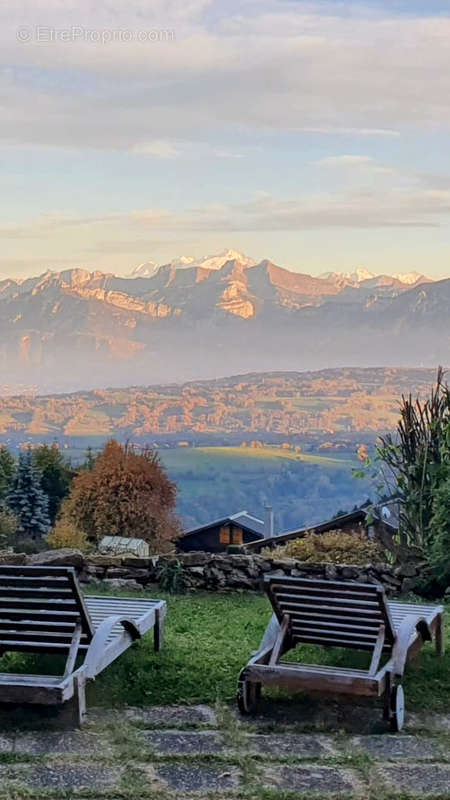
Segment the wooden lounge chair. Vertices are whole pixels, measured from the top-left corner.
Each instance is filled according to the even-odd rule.
[[[240,673],[238,687],[238,705],[241,713],[250,713],[256,706],[262,686],[278,686],[284,688],[377,697],[383,698],[384,718],[389,721],[393,730],[401,730],[404,719],[404,697],[401,682],[407,661],[420,650],[426,640],[434,639],[437,653],[441,655],[444,649],[443,624],[443,606],[419,605],[387,601],[381,585],[344,582],[332,582],[300,578],[278,577],[268,575],[265,579],[265,588],[271,602],[274,613],[265,633],[259,649]],[[340,647],[367,651],[372,654],[368,670],[284,662],[279,660],[282,655],[298,645],[307,643],[329,647]]]
[[[64,674],[60,676],[0,673],[0,702],[7,703],[63,704],[73,698],[72,709],[80,725],[86,712],[85,689],[86,681],[94,678],[138,639],[153,628],[155,649],[159,650],[162,645],[166,602],[136,598],[117,598],[105,596],[82,596],[73,567],[55,567],[0,566],[0,656],[8,652],[19,652],[39,654],[57,653],[66,655]],[[76,668],[77,656],[83,652],[84,658],[82,664]]]

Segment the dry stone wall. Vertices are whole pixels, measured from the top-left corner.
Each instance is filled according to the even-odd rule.
[[[66,565],[75,567],[81,584],[101,584],[112,591],[119,589],[135,591],[165,587],[175,575],[179,586],[189,591],[211,591],[260,590],[264,575],[270,572],[280,576],[294,576],[327,580],[344,580],[383,584],[388,595],[414,592],[416,580],[416,568],[411,565],[395,568],[386,564],[371,564],[363,566],[305,563],[290,559],[263,558],[259,555],[231,554],[227,555],[198,552],[142,558],[105,555],[84,556],[80,551],[68,549],[50,551],[31,556],[19,554],[0,553],[0,563],[40,565]]]

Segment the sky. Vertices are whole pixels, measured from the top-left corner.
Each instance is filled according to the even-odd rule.
[[[128,275],[136,265],[151,260],[162,264],[182,254],[198,257],[231,247],[292,269],[313,274],[361,267],[390,274],[416,270],[435,277],[450,276],[450,0],[395,0],[360,3],[347,0],[84,0],[3,0],[0,10],[0,278],[18,278],[76,266]]]

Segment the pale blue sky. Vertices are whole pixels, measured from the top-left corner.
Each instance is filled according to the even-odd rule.
[[[0,11],[0,166],[3,190],[0,195],[1,276],[23,276],[74,265],[126,273],[145,260],[163,262],[183,253],[198,256],[233,246],[257,258],[267,257],[284,266],[315,274],[331,269],[351,270],[361,265],[379,273],[418,270],[436,276],[449,275],[450,212],[450,5],[448,1],[336,2],[281,0],[133,0],[111,3],[106,0],[5,0]]]

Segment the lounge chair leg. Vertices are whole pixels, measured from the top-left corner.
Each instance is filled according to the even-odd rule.
[[[246,676],[246,671],[245,669],[241,671],[238,681],[237,703],[240,713],[247,715],[255,711],[261,696],[261,684],[250,682]]]
[[[163,645],[166,610],[164,607],[160,609],[156,609],[155,615],[154,636],[154,648],[156,652],[160,651]]]
[[[438,656],[443,656],[445,651],[444,623],[443,616],[441,613],[438,617],[437,622],[435,636],[435,640],[436,652]]]
[[[86,717],[86,705],[85,684],[85,680],[83,676],[78,676],[74,678],[75,688],[74,702],[76,718],[75,719],[76,724],[81,727]]]
[[[391,684],[390,673],[387,673],[386,678],[386,686],[385,691],[383,697],[383,721],[389,722],[391,718],[391,707],[390,703],[391,699]]]

